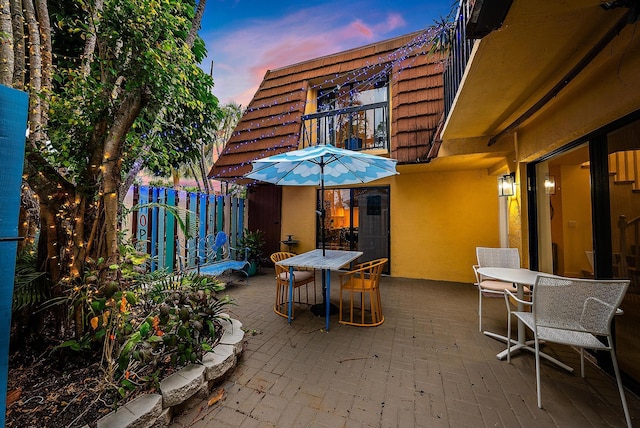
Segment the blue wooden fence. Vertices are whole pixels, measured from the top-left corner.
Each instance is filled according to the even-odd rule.
[[[129,238],[138,250],[151,255],[151,272],[162,268],[172,272],[176,269],[178,257],[182,257],[187,266],[195,266],[197,260],[206,261],[206,249],[207,237],[212,236],[220,230],[227,233],[231,247],[236,247],[244,229],[246,212],[244,199],[227,196],[188,192],[173,189],[142,186],[132,186],[125,199],[125,207],[134,209],[123,221],[122,228],[125,232],[125,238]],[[186,225],[186,233],[180,228],[176,219],[164,206],[176,208],[180,217]],[[187,251],[186,242],[196,242],[197,248],[192,247],[193,251]],[[183,245],[177,245],[178,241]]]

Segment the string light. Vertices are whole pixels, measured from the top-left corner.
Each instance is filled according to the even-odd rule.
[[[308,91],[336,86],[337,81],[342,86],[350,85],[348,93],[351,97],[365,89],[372,88],[378,82],[388,80],[389,85],[395,83],[404,70],[412,67],[419,57],[430,53],[428,48],[432,45],[433,33],[436,29],[427,29],[404,45],[384,55],[380,55],[374,60],[366,60],[363,67],[326,77],[324,81],[311,85],[307,89],[303,86],[263,103],[250,106],[243,115],[245,122],[241,122],[232,135],[232,139],[266,128],[265,132],[256,137],[242,141],[236,141],[224,148],[223,155],[241,152],[251,152],[242,147],[253,146],[263,139],[275,137],[278,130],[288,125],[299,123],[302,112],[307,102],[306,95]],[[258,147],[254,150],[256,159],[270,156],[276,151],[281,152],[283,148],[297,147],[300,137],[299,132],[283,137],[278,144],[269,143],[269,147]],[[238,180],[226,176],[236,174],[238,170],[244,169],[252,163],[243,161],[238,164],[222,167],[219,173],[211,178],[223,178],[232,183]],[[276,107],[285,108],[280,114],[265,117],[246,120],[254,115],[259,114],[261,109],[272,109]],[[313,102],[323,101],[323,97],[329,97],[331,92],[319,94]],[[435,55],[430,64],[437,64],[440,60]],[[256,184],[255,179],[249,186]],[[260,95],[261,89],[255,94]]]

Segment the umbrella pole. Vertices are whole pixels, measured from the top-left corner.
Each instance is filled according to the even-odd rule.
[[[324,172],[323,170],[325,165],[321,163],[321,234],[322,244],[323,258],[325,255],[325,218],[326,212],[325,214],[324,199],[324,178],[323,176]]]
[[[330,275],[330,271],[323,269],[322,272],[322,288],[323,304],[316,304],[311,306],[311,312],[317,316],[327,316],[338,313],[338,307],[331,304],[326,295],[326,283],[331,279],[326,275]],[[321,220],[321,233],[323,257],[325,256],[325,220],[324,193],[324,162],[320,162],[321,174],[321,208],[320,212]]]

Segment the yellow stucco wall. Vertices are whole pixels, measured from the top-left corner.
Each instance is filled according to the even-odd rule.
[[[390,217],[391,255],[391,276],[463,282],[474,282],[472,267],[475,262],[475,246],[499,246],[497,178],[489,175],[486,170],[402,173],[402,167],[398,167],[400,175],[371,183],[371,185],[390,185],[391,213]],[[294,248],[297,253],[314,249],[315,237],[315,189],[310,187],[283,187],[282,231],[284,240],[289,233],[301,242]]]
[[[591,228],[592,224],[590,200],[590,179],[589,170],[576,165],[564,165],[561,172],[562,182],[561,195],[562,199],[563,235],[562,239],[563,245],[562,251],[564,263],[562,275],[580,277],[583,270],[589,271],[590,267],[585,252],[593,249]]]
[[[281,225],[282,239],[286,239],[289,234],[295,239],[300,241],[292,250],[298,253],[309,251],[315,248],[315,229],[316,225],[315,202],[315,195],[316,189],[312,187],[299,187],[285,186],[282,190],[282,211],[281,215],[282,221]],[[282,250],[287,250],[284,246]]]
[[[396,177],[391,200],[391,234],[392,274],[396,276],[452,281],[473,282],[474,278],[471,266],[476,263],[475,246],[499,246],[497,178],[487,174],[486,170],[402,174]]]

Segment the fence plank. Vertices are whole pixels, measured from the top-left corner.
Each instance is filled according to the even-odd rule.
[[[207,233],[206,214],[206,210],[207,194],[198,194],[198,214],[199,218],[198,227],[198,242],[199,244],[198,247],[200,264],[204,262],[206,258],[206,249],[205,251]]]
[[[165,258],[165,254],[166,240],[167,239],[165,221],[166,223],[166,210],[162,206],[158,208],[157,237],[157,245],[158,251],[157,258],[158,268],[163,269],[167,266]],[[158,194],[158,203],[161,205],[166,205],[166,196],[167,188],[160,188]]]
[[[149,237],[148,231],[149,215],[149,211],[148,207],[142,207],[138,209],[137,224],[137,232],[136,236],[137,240],[136,245],[136,249],[141,252],[148,253],[148,241]],[[149,188],[145,186],[141,186],[139,189],[138,205],[147,205],[149,202]]]
[[[157,207],[152,207],[150,210],[150,252],[151,258],[150,269],[153,273],[157,268],[157,246],[158,224],[158,217],[159,213]],[[158,203],[158,188],[151,188],[151,203]]]
[[[130,238],[133,238],[137,250],[152,255],[151,270],[164,269],[172,273],[176,266],[176,256],[179,251],[186,266],[193,267],[197,262],[202,264],[212,261],[207,259],[207,236],[213,236],[220,231],[227,232],[230,245],[236,247],[244,228],[246,213],[245,200],[228,196],[212,195],[145,186],[132,186],[126,198],[129,206],[156,203],[176,208],[180,217],[186,226],[186,233],[176,225],[177,219],[165,207],[139,208],[122,220],[122,226],[131,225]],[[177,241],[184,245],[176,246]]]
[[[172,214],[166,217],[166,234],[165,232],[166,241],[165,266],[169,272],[173,272],[175,263],[175,240],[176,230],[175,232],[176,219]],[[166,200],[167,206],[176,207],[176,191],[173,189],[168,189]]]

